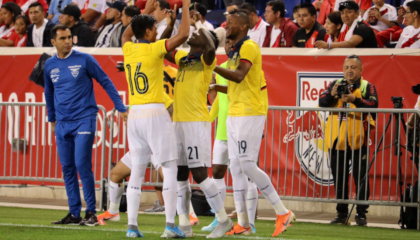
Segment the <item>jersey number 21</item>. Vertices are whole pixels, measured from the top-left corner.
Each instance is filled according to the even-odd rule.
[[[134,77],[131,76],[131,65],[129,64],[126,65],[126,67],[129,73],[128,76],[129,80],[130,90],[131,95],[134,95],[133,82],[132,80],[133,78],[134,79],[135,90],[136,88],[137,93],[141,94],[145,94],[148,90],[149,88],[148,79],[146,75],[140,71],[142,63],[138,63],[134,74]],[[139,81],[140,77],[143,81],[143,88],[140,87]]]

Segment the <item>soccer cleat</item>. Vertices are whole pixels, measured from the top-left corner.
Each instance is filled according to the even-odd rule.
[[[367,219],[366,214],[362,213],[357,213],[355,217],[356,224],[359,226],[367,226]]]
[[[232,229],[232,230],[226,233],[226,235],[250,235],[252,234],[252,230],[251,226],[247,228],[242,227],[238,222]]]
[[[212,232],[216,227],[218,223],[217,217],[215,217],[215,218],[211,224],[202,228],[201,230],[204,231]]]
[[[99,220],[101,220],[108,221],[106,220],[113,221],[118,221],[120,220],[120,216],[119,213],[115,214],[108,213],[110,212],[108,211],[105,212],[97,216],[99,222]]]
[[[235,210],[231,212],[228,216],[229,218],[233,219],[237,219],[237,211]]]
[[[223,223],[218,222],[217,226],[215,228],[206,238],[221,238],[228,232],[233,228],[233,224],[230,218],[228,218],[226,219],[228,220]]]
[[[143,212],[147,213],[165,212],[163,211],[165,211],[165,207],[160,204],[159,200],[156,200],[155,204],[151,207],[153,208],[147,209]]]
[[[256,233],[256,229],[254,225],[252,224],[250,224],[250,225],[252,229],[252,233],[255,234]]]
[[[350,225],[351,225],[350,219],[346,222],[348,215],[347,213],[338,213],[337,217],[333,219],[330,223],[333,224]]]
[[[277,215],[276,224],[275,230],[272,236],[273,237],[275,237],[281,234],[285,231],[287,230],[287,228],[292,221],[293,223],[296,219],[296,218],[293,212],[289,210],[290,211],[286,214],[282,215]]]
[[[87,212],[84,219],[82,219],[79,225],[84,226],[98,226],[99,224],[97,217],[94,212]]]
[[[136,231],[129,229],[128,228],[126,235],[126,237],[131,238],[143,238],[144,236],[141,232],[137,230],[138,231]]]
[[[78,218],[74,217],[71,213],[68,213],[64,218],[58,221],[51,222],[51,224],[57,224],[74,225],[80,225],[78,224],[82,221],[82,217],[79,216]]]
[[[191,226],[194,226],[199,225],[199,220],[198,218],[193,216],[193,213],[191,213],[190,216],[190,220]]]
[[[161,234],[161,238],[168,238],[166,239],[173,238],[186,238],[186,234],[180,230],[179,230],[177,226],[176,225],[174,226],[176,227],[172,228],[167,225],[163,234],[162,236]]]

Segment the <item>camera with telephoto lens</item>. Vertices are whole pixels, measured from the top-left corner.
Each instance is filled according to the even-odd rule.
[[[348,86],[348,84],[346,79],[343,79],[342,81],[338,83],[337,92],[338,99],[339,98],[341,98],[343,94],[349,94],[350,92]]]

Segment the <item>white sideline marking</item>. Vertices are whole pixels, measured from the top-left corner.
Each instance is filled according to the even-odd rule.
[[[90,231],[98,231],[119,232],[126,232],[125,230],[115,229],[104,229],[100,228],[76,227],[55,226],[39,225],[32,224],[28,225],[22,224],[4,223],[0,223],[0,226],[22,227],[41,228],[60,229],[73,230],[71,229]],[[230,238],[245,239],[249,239],[270,240],[288,240],[290,239],[278,238],[263,237],[253,236],[248,237],[242,236],[229,236]],[[148,231],[140,231],[143,233],[157,234],[161,234],[160,232]],[[194,236],[197,236],[204,237],[208,235],[204,234],[194,234]]]

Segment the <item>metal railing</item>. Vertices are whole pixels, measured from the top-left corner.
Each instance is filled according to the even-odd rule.
[[[48,121],[46,104],[42,103],[10,103],[4,102],[0,104],[0,147],[2,154],[0,158],[0,181],[8,181],[8,183],[17,184],[44,185],[64,186],[64,182],[55,141],[55,137],[51,129],[51,125]],[[93,146],[92,163],[95,182],[95,190],[102,192],[103,186],[103,177],[105,173],[105,157],[106,127],[107,121],[105,108],[102,106],[98,106],[99,110],[96,120],[96,132]],[[102,196],[99,203],[102,207]]]

